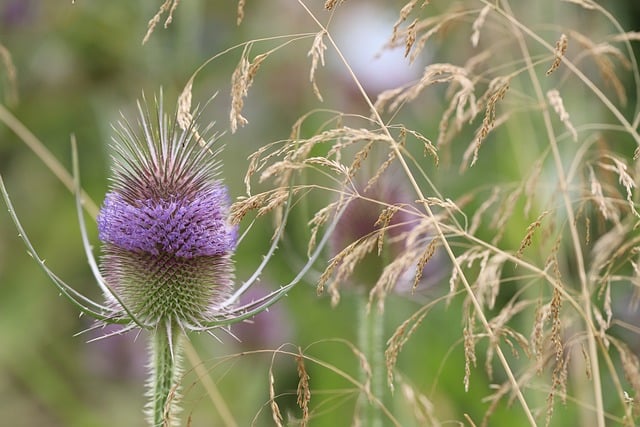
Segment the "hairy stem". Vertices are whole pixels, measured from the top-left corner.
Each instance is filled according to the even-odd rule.
[[[179,328],[174,323],[167,321],[166,328],[159,328],[155,333],[152,339],[151,358],[152,377],[149,382],[149,391],[151,399],[149,403],[150,411],[150,420],[152,427],[168,427],[172,425],[177,408],[178,395],[177,390],[177,378],[179,374],[179,354],[180,350],[179,337]]]

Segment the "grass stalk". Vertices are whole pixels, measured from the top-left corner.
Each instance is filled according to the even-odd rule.
[[[367,294],[358,294],[358,345],[369,365],[370,373],[365,366],[361,366],[360,373],[360,379],[364,385],[370,382],[370,395],[376,399],[361,393],[361,407],[363,411],[363,425],[374,427],[383,427],[382,411],[379,404],[384,405],[385,379],[384,338],[384,312],[368,309],[369,301]]]

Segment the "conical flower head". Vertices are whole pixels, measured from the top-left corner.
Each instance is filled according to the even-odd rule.
[[[202,137],[192,126],[182,129],[177,125],[175,117],[171,119],[163,114],[161,99],[151,113],[145,106],[139,105],[139,116],[135,126],[126,121],[119,127],[113,146],[115,151],[112,184],[97,218],[99,237],[103,244],[101,267],[106,283],[114,290],[129,313],[145,326],[152,328],[167,321],[175,322],[187,329],[200,327],[216,314],[216,307],[229,295],[233,282],[233,267],[231,256],[236,244],[237,229],[228,224],[229,197],[227,189],[217,177],[218,163],[211,149],[214,140],[207,128]]]

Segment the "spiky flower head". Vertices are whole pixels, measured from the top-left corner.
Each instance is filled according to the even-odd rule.
[[[211,320],[216,313],[216,308],[230,293],[233,282],[233,267],[231,256],[236,244],[237,229],[227,221],[230,200],[227,189],[217,177],[219,169],[212,146],[216,139],[207,128],[201,136],[192,125],[180,129],[175,116],[171,119],[163,113],[161,98],[151,110],[143,103],[138,105],[139,115],[135,124],[125,120],[119,127],[113,145],[114,154],[112,183],[97,218],[99,237],[103,244],[101,267],[106,282],[115,292],[130,314],[145,327],[152,328],[170,322],[187,330],[197,328]]]

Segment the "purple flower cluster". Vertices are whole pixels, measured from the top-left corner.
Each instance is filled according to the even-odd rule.
[[[192,200],[174,197],[167,200],[140,200],[134,205],[130,204],[116,192],[107,193],[101,212],[97,220],[100,240],[132,252],[146,252],[156,256],[163,252],[182,258],[192,258],[200,256],[216,256],[233,250],[236,243],[236,228],[228,225],[222,207],[229,206],[227,189],[221,185],[213,185],[211,190],[202,194],[196,194]]]

